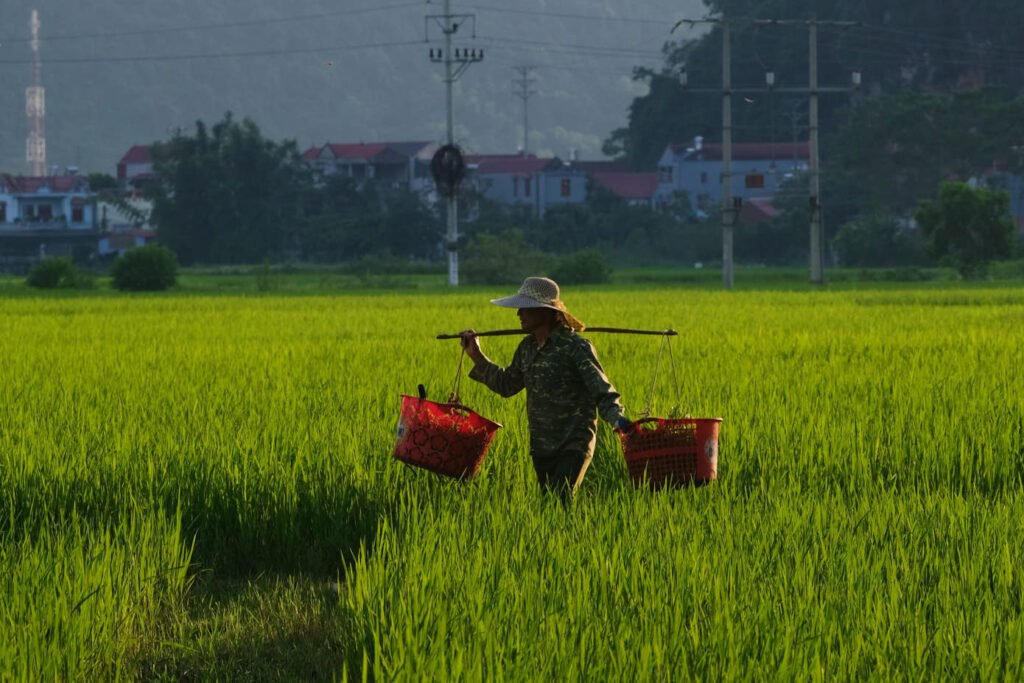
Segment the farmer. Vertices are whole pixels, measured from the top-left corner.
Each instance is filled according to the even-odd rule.
[[[591,343],[577,334],[584,329],[584,324],[569,314],[560,298],[559,286],[552,280],[542,277],[530,277],[525,279],[517,294],[491,301],[496,305],[517,309],[522,329],[528,334],[518,346],[508,367],[501,368],[486,357],[473,330],[460,332],[462,347],[475,364],[468,375],[506,398],[527,389],[527,413],[530,435],[530,452],[539,483],[545,491],[558,493],[564,502],[569,502],[580,484],[591,461],[595,447],[598,414],[617,429],[625,429],[631,422],[624,416],[618,393],[605,375]]]

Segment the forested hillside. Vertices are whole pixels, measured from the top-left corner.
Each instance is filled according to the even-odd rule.
[[[862,72],[864,88],[854,95],[830,94],[821,99],[821,122],[824,132],[834,131],[844,120],[840,113],[853,102],[875,95],[905,91],[952,93],[992,86],[1004,86],[1012,96],[1024,87],[1024,50],[1019,43],[1019,29],[1024,23],[1024,4],[999,0],[911,0],[895,3],[876,0],[854,3],[837,0],[707,0],[711,12],[731,18],[733,87],[743,88],[763,87],[766,71],[774,70],[778,88],[808,86],[809,31],[805,23],[767,24],[763,20],[804,20],[816,15],[819,20],[819,83],[823,86],[846,86],[854,69]],[[626,125],[613,133],[605,147],[609,153],[626,156],[636,168],[650,168],[667,143],[701,135],[712,141],[721,138],[720,96],[698,91],[721,86],[721,31],[718,25],[698,40],[676,42],[660,68],[640,71],[639,81],[650,86],[650,92],[633,100]],[[736,97],[733,110],[735,139],[739,141],[787,140],[797,135],[806,136],[807,96],[779,93]],[[677,78],[685,65],[691,90],[685,93]]]
[[[265,0],[174,0],[127,4],[113,0],[72,3],[61,0],[17,0],[0,5],[0,113],[0,171],[23,172],[26,129],[24,89],[30,82],[29,17],[35,7],[42,21],[43,84],[47,95],[46,131],[49,163],[107,172],[130,145],[166,138],[169,130],[191,127],[195,120],[216,121],[228,110],[255,121],[271,139],[295,138],[301,146],[326,142],[410,139],[440,140],[444,137],[445,103],[441,66],[429,62],[427,48],[440,46],[440,28],[425,18],[443,12],[440,1],[302,0],[286,3]],[[474,151],[513,151],[522,140],[522,104],[514,94],[515,65],[533,66],[530,103],[531,150],[564,154],[575,147],[585,159],[599,156],[602,139],[625,121],[628,104],[646,86],[631,79],[633,66],[659,67],[663,43],[677,17],[704,12],[700,0],[649,0],[641,4],[620,0],[524,0],[515,4],[484,0],[452,4],[452,12],[469,15],[456,35],[456,46],[485,49],[485,60],[466,71],[456,86],[455,115],[458,141]]]

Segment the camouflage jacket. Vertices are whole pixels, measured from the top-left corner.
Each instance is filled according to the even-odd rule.
[[[619,395],[604,373],[591,343],[568,328],[558,327],[540,348],[532,335],[526,336],[516,350],[510,365],[504,369],[487,360],[477,362],[468,375],[503,396],[509,397],[526,388],[527,415],[530,434],[530,452],[534,457],[571,453],[592,455],[596,439],[597,414],[613,425],[622,414]]]

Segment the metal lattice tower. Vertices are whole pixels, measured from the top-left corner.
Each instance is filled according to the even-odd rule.
[[[26,111],[29,132],[26,141],[26,157],[29,175],[39,177],[46,175],[45,107],[45,91],[41,83],[42,67],[39,48],[39,32],[41,25],[37,10],[32,10],[30,28],[32,37],[31,44],[33,56],[31,68],[31,85],[26,88]]]
[[[528,154],[529,118],[528,102],[531,96],[537,94],[536,90],[530,88],[536,83],[536,79],[532,78],[531,74],[535,67],[525,65],[513,67],[519,76],[511,82],[518,88],[513,93],[522,100],[523,106],[523,131],[522,154],[525,158]]]

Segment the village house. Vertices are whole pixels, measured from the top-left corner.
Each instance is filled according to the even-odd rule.
[[[618,171],[604,172],[598,171],[590,175],[594,187],[601,188],[624,200],[628,205],[638,207],[640,206],[654,208],[658,187],[658,175],[653,172],[638,172]]]
[[[85,178],[73,173],[41,177],[18,176],[6,174],[0,177],[0,267],[6,270],[21,271],[45,256],[70,256],[76,248],[90,253],[96,246],[96,218],[92,194]]]
[[[322,146],[309,148],[303,154],[303,160],[319,176],[338,174],[354,179],[358,182],[373,181],[380,190],[389,191],[407,190],[421,194],[432,189],[433,183],[430,174],[430,161],[438,146],[428,142],[391,142],[387,143],[327,143]]]
[[[698,135],[690,145],[674,144],[668,145],[659,160],[657,173],[658,183],[656,202],[661,205],[668,203],[676,192],[684,192],[689,196],[693,213],[702,218],[722,202],[723,153],[721,144],[706,144]],[[808,169],[809,147],[805,142],[766,143],[737,143],[732,145],[731,162],[732,196],[741,200],[757,197],[774,197],[783,182]]]
[[[117,163],[117,180],[122,190],[140,190],[142,185],[156,178],[153,162],[152,147],[148,145],[134,145],[126,152]]]
[[[507,206],[524,208],[537,218],[542,218],[547,210],[553,206],[584,203],[587,195],[587,177],[585,171],[555,157],[539,158],[533,155],[511,154],[493,154],[489,155],[470,155],[466,157],[469,186],[482,197]]]
[[[90,230],[94,228],[94,213],[91,201],[92,196],[86,178],[74,174],[40,177],[17,176],[4,174],[0,183],[0,229],[11,231],[31,231]]]

